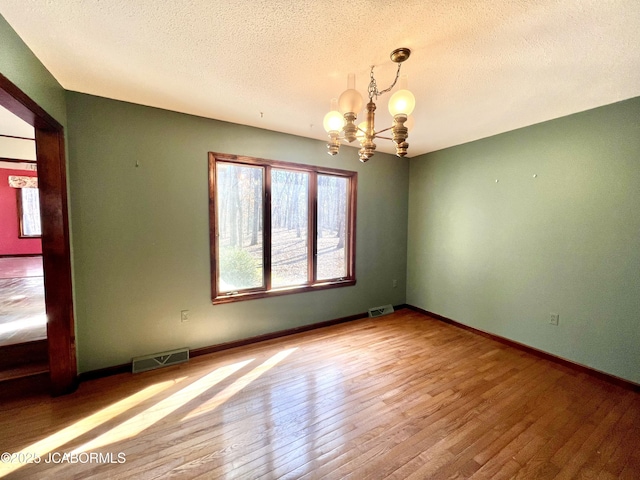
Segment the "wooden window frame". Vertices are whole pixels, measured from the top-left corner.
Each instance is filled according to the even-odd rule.
[[[355,267],[356,263],[356,214],[357,192],[357,172],[317,166],[220,153],[209,152],[209,195],[211,286],[212,304],[220,304],[283,295],[356,285]],[[262,209],[263,223],[263,287],[247,289],[236,292],[219,293],[218,243],[218,222],[216,193],[217,189],[216,183],[217,179],[216,168],[218,162],[257,167],[262,167],[264,172]],[[309,174],[308,250],[308,280],[304,284],[277,288],[271,286],[271,168],[305,172]],[[317,175],[329,175],[342,177],[348,179],[345,236],[345,248],[346,276],[333,279],[317,280],[317,234]]]
[[[23,188],[16,189],[18,221],[19,228],[18,237],[21,239],[40,239],[42,236],[42,224],[41,227],[41,233],[38,235],[28,235],[24,233],[24,208],[22,196]],[[38,191],[38,197],[39,195],[39,190],[36,188]]]

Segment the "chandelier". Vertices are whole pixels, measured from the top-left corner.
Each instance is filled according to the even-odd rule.
[[[355,74],[349,74],[347,90],[342,93],[338,99],[331,99],[331,111],[325,115],[323,125],[329,136],[330,140],[327,146],[329,155],[336,155],[339,151],[341,139],[351,143],[357,139],[360,145],[359,154],[360,161],[365,162],[374,155],[376,147],[374,139],[378,138],[391,140],[395,143],[397,156],[404,157],[407,153],[407,149],[409,145],[406,141],[408,137],[407,121],[415,106],[415,97],[406,87],[406,76],[400,77],[401,64],[409,58],[411,51],[407,48],[398,48],[391,53],[390,57],[393,62],[398,64],[396,76],[390,87],[379,91],[373,73],[374,66],[371,66],[370,81],[368,88],[369,101],[366,106],[366,120],[356,126],[355,122],[358,114],[362,108],[363,100],[362,96],[355,88]],[[376,132],[374,123],[376,106],[373,99],[388,92],[395,86],[400,78],[400,89],[391,96],[388,105],[389,111],[393,117],[393,125]],[[380,134],[391,130],[392,137],[381,136]]]

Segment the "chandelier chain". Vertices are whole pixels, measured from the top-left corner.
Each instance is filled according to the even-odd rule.
[[[400,71],[402,64],[398,62],[398,66],[395,78],[392,84],[388,88],[381,91],[377,91],[377,84],[373,74],[374,66],[371,66],[370,77],[370,83],[368,89],[369,99],[371,102],[375,95],[377,101],[377,97],[385,93],[390,91],[396,84],[399,78]]]

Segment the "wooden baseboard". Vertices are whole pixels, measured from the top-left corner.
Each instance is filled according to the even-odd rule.
[[[567,367],[579,372],[585,373],[634,391],[640,391],[640,384],[616,376],[575,362],[515,341],[463,324],[457,321],[412,305],[406,305],[407,308],[452,325],[512,347]]]
[[[126,373],[132,373],[132,367],[131,363],[127,363],[98,369],[85,372],[78,374],[78,383],[82,382],[106,377]]]
[[[339,324],[367,317],[367,312],[349,316],[292,328],[269,333],[252,337],[194,349],[189,352],[190,358],[248,345],[260,342],[304,332],[316,329]],[[132,369],[131,363],[128,363],[80,373],[78,376],[79,381],[81,382],[123,373],[130,373]],[[400,305],[394,309],[405,308],[405,305]]]
[[[260,342],[274,339],[308,331],[351,321],[367,317],[367,312],[355,315],[334,319],[313,324],[296,327],[256,336],[244,339],[196,349],[190,351],[190,356],[195,357],[233,348],[240,347]]]

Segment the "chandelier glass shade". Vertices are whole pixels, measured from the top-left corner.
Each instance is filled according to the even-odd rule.
[[[356,140],[360,143],[359,158],[364,163],[375,154],[376,146],[373,139],[380,138],[394,141],[396,148],[396,155],[403,157],[407,154],[408,123],[412,123],[408,116],[413,112],[415,105],[415,96],[408,90],[406,75],[400,77],[401,64],[409,57],[411,51],[407,48],[398,48],[391,53],[391,60],[399,65],[393,84],[382,91],[378,90],[372,65],[368,90],[368,102],[366,106],[366,119],[356,126],[356,121],[363,106],[363,97],[355,88],[355,74],[348,74],[347,89],[340,95],[339,99],[331,99],[331,110],[324,117],[323,125],[329,136],[328,151],[329,155],[336,155],[339,151],[342,139],[350,143]],[[390,113],[393,117],[393,126],[375,132],[375,115],[376,105],[374,101],[378,96],[388,92],[395,86],[400,78],[400,89],[390,97],[388,107]],[[381,136],[380,134],[391,130],[391,137]]]

